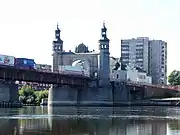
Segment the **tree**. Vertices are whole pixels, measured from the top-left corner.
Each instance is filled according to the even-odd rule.
[[[28,104],[26,103],[30,104],[33,104],[35,101],[36,97],[34,93],[35,90],[30,86],[26,85],[25,85],[21,87],[19,91],[19,98],[22,102],[24,104]]]
[[[173,70],[168,77],[168,83],[169,81],[170,85],[175,85],[173,86],[177,85],[180,85],[180,71],[176,70]]]
[[[36,104],[38,104],[38,106],[43,98],[48,98],[48,90],[42,90],[40,91],[35,91],[36,99]]]
[[[19,96],[20,102],[21,100],[23,104],[34,104],[39,105],[42,99],[44,98],[48,98],[48,90],[45,90],[37,91],[30,86],[29,85],[26,85],[22,86],[19,90]]]

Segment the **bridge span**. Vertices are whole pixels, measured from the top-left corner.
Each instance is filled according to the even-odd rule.
[[[34,82],[46,84],[51,84],[55,85],[59,87],[65,85],[76,88],[77,87],[86,87],[90,78],[86,77],[86,76],[62,74],[55,73],[49,72],[42,72],[34,70],[20,69],[12,67],[3,66],[0,66],[0,102],[18,101],[18,86],[19,85],[15,84],[15,81]]]
[[[33,70],[29,70],[13,68],[9,67],[0,67],[0,102],[5,101],[18,101],[18,87],[15,83],[15,81],[35,82],[40,83],[49,84],[53,84],[52,88],[50,88],[49,93],[48,103],[53,106],[60,104],[75,104],[98,103],[107,102],[109,103],[123,101],[123,102],[137,100],[154,97],[162,97],[165,95],[176,95],[179,91],[179,89],[171,87],[165,86],[161,86],[146,84],[131,82],[125,82],[121,84],[117,85],[111,85],[103,87],[98,87],[98,80],[89,78],[85,76],[76,75],[72,75],[53,73],[41,72]],[[7,82],[9,83],[2,83]]]
[[[79,86],[83,86],[87,85],[88,80],[90,80],[91,79],[85,76],[75,75],[61,74],[49,72],[42,72],[34,70],[19,69],[10,67],[0,67],[0,79],[13,81],[17,81],[34,82],[48,84],[53,84],[66,85]]]

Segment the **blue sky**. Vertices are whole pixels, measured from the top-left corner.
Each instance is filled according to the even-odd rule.
[[[0,54],[12,55],[18,57],[34,58],[37,63],[43,63],[52,64],[52,42],[54,38],[54,32],[58,21],[61,31],[62,29],[61,36],[64,42],[64,50],[74,50],[75,46],[83,42],[84,44],[88,45],[90,49],[98,49],[98,41],[100,37],[100,29],[101,29],[103,20],[105,20],[108,31],[108,36],[111,40],[110,45],[110,51],[112,56],[119,57],[120,55],[120,40],[123,38],[131,38],[140,36],[143,37],[149,37],[153,39],[160,39],[168,42],[168,73],[174,69],[180,69],[180,63],[178,60],[180,57],[180,46],[179,42],[180,32],[180,7],[179,9],[180,1],[178,0],[0,0]]]

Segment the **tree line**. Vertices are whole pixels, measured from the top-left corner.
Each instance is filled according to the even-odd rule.
[[[32,86],[26,85],[25,85],[21,87],[18,92],[19,94],[19,100],[24,104],[29,104],[40,105],[42,99],[44,98],[48,98],[48,90],[42,90],[38,91],[40,90],[35,90]]]

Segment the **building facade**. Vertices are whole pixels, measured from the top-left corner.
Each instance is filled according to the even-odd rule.
[[[147,37],[137,37],[139,38],[126,39],[122,39],[121,42],[121,57],[122,63],[131,66],[137,66],[145,70],[148,75],[152,76],[152,83],[155,84],[167,84],[167,44],[165,41],[159,40],[151,40]]]
[[[159,40],[153,40],[149,41],[149,69],[148,74],[152,76],[153,77],[152,80],[153,84],[167,84],[167,43],[165,41]]]
[[[121,59],[123,64],[131,65],[140,67],[147,71],[148,71],[148,46],[149,38],[145,37],[140,37],[138,38],[126,39],[122,39],[121,42]]]
[[[53,59],[53,72],[58,72],[60,64],[61,66],[65,65],[64,66],[68,65],[71,66],[75,61],[80,60],[88,62],[90,68],[89,69],[90,77],[95,78],[93,77],[97,76],[98,70],[98,60],[99,52],[91,51],[89,51],[87,46],[82,43],[78,45],[75,49],[75,52],[69,51],[67,52],[63,50],[63,41],[61,40],[60,33],[61,32],[57,25],[57,29],[55,31],[55,40],[53,42],[53,55],[52,53]]]

